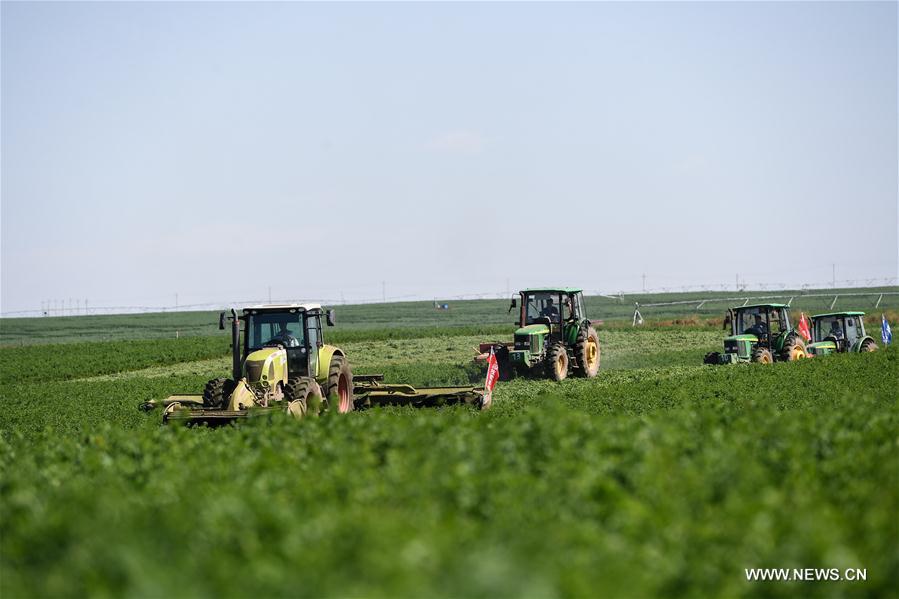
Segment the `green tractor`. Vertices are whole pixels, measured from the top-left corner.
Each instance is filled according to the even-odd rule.
[[[517,374],[543,376],[560,382],[571,374],[589,378],[596,376],[600,366],[600,346],[597,333],[590,320],[586,318],[582,290],[571,288],[541,288],[519,291],[520,298],[513,298],[508,312],[519,307],[519,317],[513,343],[487,343],[479,345],[480,355],[475,359],[486,360],[489,350],[493,349],[499,366],[501,379],[506,380]]]
[[[777,361],[794,361],[807,357],[805,344],[799,332],[791,326],[789,318],[789,306],[784,304],[757,304],[730,308],[725,318],[725,328],[730,324],[732,334],[724,339],[724,352],[709,352],[704,359],[704,364],[730,364],[742,362],[754,362],[767,364]]]
[[[852,311],[845,311],[816,315],[811,317],[812,324],[811,329],[813,342],[806,347],[809,357],[848,352],[873,352],[878,348],[874,339],[866,334],[864,324],[864,312]]]

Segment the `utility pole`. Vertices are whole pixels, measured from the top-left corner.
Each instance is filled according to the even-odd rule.
[[[179,303],[178,293],[176,293],[174,294],[175,302],[175,308],[177,311]]]
[[[84,305],[85,315],[89,314],[88,313],[88,300],[86,297],[84,301]]]
[[[835,263],[833,263],[832,266],[832,287],[835,288]]]
[[[642,290],[645,294],[646,290],[646,276],[644,272],[642,275]]]
[[[739,291],[739,274],[737,274],[736,277],[735,290],[738,291]]]

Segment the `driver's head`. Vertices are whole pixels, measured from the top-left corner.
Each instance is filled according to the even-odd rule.
[[[279,322],[280,331],[281,333],[288,332],[288,327],[287,323],[283,322],[281,322],[280,324]]]
[[[546,304],[547,306],[551,306],[555,303],[554,302],[552,298],[548,298]]]
[[[755,317],[755,323],[757,324],[761,324],[762,320],[762,316],[760,314],[756,314]]]

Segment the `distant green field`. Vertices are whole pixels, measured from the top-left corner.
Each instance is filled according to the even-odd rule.
[[[139,412],[138,403],[180,392],[199,392],[206,380],[228,372],[228,335],[200,324],[192,336],[51,344],[53,325],[79,319],[37,319],[43,344],[0,347],[0,594],[5,597],[86,596],[540,596],[885,596],[898,586],[899,432],[899,350],[818,358],[797,363],[702,367],[702,354],[721,345],[721,330],[710,326],[601,329],[602,369],[597,379],[554,382],[520,379],[498,385],[492,410],[387,408],[296,422],[283,419],[215,430],[160,427],[160,414]],[[383,372],[392,380],[420,385],[459,384],[482,380],[483,371],[470,361],[478,340],[510,336],[505,319],[474,326],[457,320],[418,322],[404,312],[409,305],[341,307],[342,322],[329,338],[347,349],[356,372]],[[748,583],[744,567],[866,567],[869,579],[858,583]],[[133,337],[152,337],[170,315],[143,315],[145,326],[127,330]],[[351,326],[354,319],[388,318],[392,312],[404,326]],[[485,317],[504,301],[465,307]],[[177,327],[189,321],[215,315],[180,314]],[[4,333],[23,335],[23,328],[4,323]],[[70,342],[82,337],[60,329],[58,338]],[[104,326],[127,317],[97,317]]]
[[[828,310],[834,297],[804,297],[809,294],[865,293],[865,296],[847,296],[838,299],[835,309],[856,309],[870,312],[899,311],[899,295],[884,295],[878,308],[873,308],[881,292],[899,292],[899,287],[877,288],[764,292],[704,292],[653,294],[615,298],[595,296],[587,298],[587,311],[590,318],[604,320],[607,326],[617,327],[630,325],[634,311],[634,303],[639,302],[647,325],[678,319],[721,317],[730,303],[720,301],[707,303],[699,307],[701,299],[755,296],[775,294],[793,296],[793,310],[814,313]],[[165,338],[222,335],[218,330],[218,312],[168,312],[163,313],[15,319],[0,319],[0,345]],[[508,312],[509,300],[448,300],[450,310],[435,310],[432,302],[411,302],[336,306],[338,325],[332,332],[340,335],[369,335],[402,334],[384,332],[393,329],[419,330],[423,328],[449,328],[466,327],[468,332],[510,331],[516,314]],[[643,306],[646,304],[684,301],[695,303],[656,307]],[[415,337],[421,332],[408,332]]]

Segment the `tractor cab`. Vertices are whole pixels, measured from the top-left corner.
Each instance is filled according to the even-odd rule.
[[[558,328],[561,324],[584,319],[583,295],[581,290],[567,289],[558,289],[556,290],[525,290],[521,292],[520,327],[539,324]],[[514,297],[510,309],[516,307],[516,301]]]
[[[866,335],[864,324],[864,312],[844,311],[811,316],[811,324],[812,342],[808,347],[809,356],[817,356],[835,353],[869,351],[876,349],[876,344],[871,336]]]
[[[269,356],[283,351],[285,365],[290,376],[315,376],[318,371],[319,350],[323,347],[322,328],[322,307],[316,304],[298,304],[294,305],[262,305],[245,308],[240,319],[244,321],[243,352],[244,369],[248,375],[253,374],[248,371],[262,365]],[[327,325],[333,326],[334,320],[333,311],[329,311],[325,313]]]
[[[789,317],[787,307],[783,305],[755,305],[732,309],[733,313],[731,330],[732,336],[750,335],[756,337],[758,342],[770,348],[771,340],[790,329]]]
[[[731,335],[724,339],[724,353],[712,352],[706,355],[705,364],[723,364],[741,362],[751,362],[770,363],[774,361],[801,359],[806,356],[804,343],[798,333],[792,327],[789,317],[789,306],[782,304],[757,304],[730,308],[725,318],[725,326],[730,325]]]

